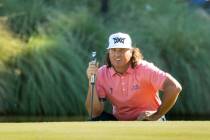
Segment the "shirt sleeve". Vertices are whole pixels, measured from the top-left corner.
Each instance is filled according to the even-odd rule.
[[[150,79],[148,79],[150,83],[151,83],[154,88],[154,89],[158,90],[162,90],[163,86],[162,88],[164,82],[166,78],[167,73],[161,70],[157,67],[151,63],[149,64],[148,73],[148,78]]]
[[[96,91],[100,101],[104,101],[106,98],[106,93],[101,81],[102,78],[99,72],[96,80]]]

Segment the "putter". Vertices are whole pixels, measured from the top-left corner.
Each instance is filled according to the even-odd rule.
[[[93,75],[91,75],[91,82],[90,80],[91,84],[91,105],[90,116],[91,121],[93,117],[93,104],[94,94],[94,90],[96,75],[95,74]],[[96,52],[94,52],[96,51],[92,52],[91,57],[91,62],[96,65]]]

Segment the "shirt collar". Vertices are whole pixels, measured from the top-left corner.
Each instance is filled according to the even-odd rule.
[[[127,70],[124,74],[128,74],[127,73],[129,74],[132,73],[134,69],[130,66],[129,66]],[[113,76],[118,73],[114,70],[113,66],[112,68],[111,66],[110,71],[111,76]]]

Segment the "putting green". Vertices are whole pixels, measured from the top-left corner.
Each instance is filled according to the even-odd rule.
[[[210,121],[178,121],[156,122],[143,122],[133,121],[131,122],[55,122],[33,123],[0,123],[0,140],[128,140],[132,139],[145,140],[210,140]]]

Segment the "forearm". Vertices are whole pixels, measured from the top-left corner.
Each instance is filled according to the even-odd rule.
[[[174,79],[171,75],[167,75],[167,77],[164,83],[163,88],[162,104],[161,105],[158,109],[156,113],[155,113],[149,117],[149,120],[157,120],[168,112],[174,105],[175,104],[179,94],[181,92],[182,88],[178,81]]]
[[[162,102],[161,106],[160,106],[155,114],[154,114],[158,119],[167,113],[174,105],[175,104],[179,94],[180,93],[176,91],[172,91],[171,89],[166,90],[163,94],[162,98]]]
[[[98,96],[96,92],[95,86],[94,85],[93,94],[93,111],[92,113],[93,117],[99,116],[102,112],[103,110],[103,105],[99,100]],[[87,93],[86,102],[86,108],[89,114],[91,113],[91,106],[92,96],[91,98],[92,92],[92,86],[90,82],[89,81],[88,95]]]

